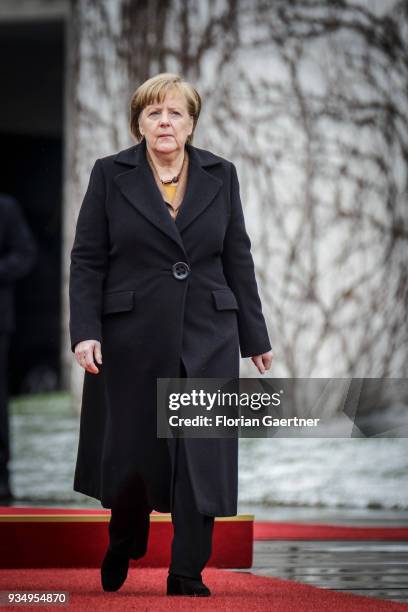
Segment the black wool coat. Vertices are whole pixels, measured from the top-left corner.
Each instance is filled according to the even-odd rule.
[[[15,198],[6,194],[0,194],[0,334],[10,334],[15,331],[16,322],[15,317],[15,283],[30,272],[37,259],[37,247],[30,229],[26,222],[19,203]]]
[[[158,439],[156,433],[156,378],[179,377],[180,359],[184,363],[188,377],[239,378],[239,351],[243,357],[262,354],[271,348],[259,298],[248,236],[245,227],[236,168],[231,162],[206,150],[187,144],[189,163],[185,196],[175,221],[170,215],[146,158],[146,143],[144,138],[139,144],[96,161],[78,217],[70,267],[70,320],[71,350],[79,341],[94,339],[101,341],[103,362],[98,375],[85,372],[74,490],[100,500],[103,506],[109,508],[120,491],[130,483],[143,488],[151,507],[160,512],[169,512],[174,481],[170,458],[173,440]],[[238,480],[238,439],[184,438],[188,464],[198,510],[210,516],[228,516],[237,514]]]

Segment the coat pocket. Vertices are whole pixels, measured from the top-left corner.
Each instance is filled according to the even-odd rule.
[[[134,291],[119,291],[121,292],[105,293],[103,299],[103,308],[102,310],[103,314],[107,314],[131,311],[134,306]]]
[[[231,289],[227,288],[223,288],[212,291],[214,302],[215,308],[218,310],[240,310],[235,296]]]

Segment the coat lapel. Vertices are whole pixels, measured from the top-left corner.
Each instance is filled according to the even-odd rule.
[[[215,156],[190,145],[186,144],[189,155],[189,164],[186,190],[180,210],[175,220],[171,217],[163,200],[162,194],[157,186],[146,156],[146,143],[144,138],[140,143],[118,153],[115,158],[115,162],[133,167],[117,175],[114,180],[122,193],[130,203],[154,225],[172,239],[185,251],[181,234],[211,203],[222,186],[222,181],[206,171],[203,167],[220,163]]]

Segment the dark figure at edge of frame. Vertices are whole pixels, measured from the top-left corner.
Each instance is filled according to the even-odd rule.
[[[13,495],[10,484],[9,465],[10,457],[10,439],[8,401],[8,360],[10,341],[16,327],[14,297],[15,283],[30,272],[36,260],[37,250],[32,234],[25,220],[20,206],[15,198],[7,194],[0,194],[0,501],[12,501]]]

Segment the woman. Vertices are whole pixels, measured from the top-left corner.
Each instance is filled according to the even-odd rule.
[[[72,352],[85,371],[78,453],[73,489],[100,500],[103,507],[110,508],[109,546],[101,567],[102,585],[105,590],[118,590],[126,578],[130,558],[137,559],[146,553],[150,511],[171,512],[174,532],[166,594],[209,596],[210,591],[202,581],[201,573],[210,556],[214,516],[237,515],[238,439],[158,439],[156,433],[156,378],[186,377],[239,377],[239,354],[251,358],[261,374],[271,367],[272,352],[258,294],[248,236],[245,229],[236,170],[232,162],[191,144],[201,108],[201,98],[194,88],[175,74],[163,73],[144,82],[132,96],[130,129],[138,144],[95,162],[79,215],[71,258],[70,285],[70,328]]]

